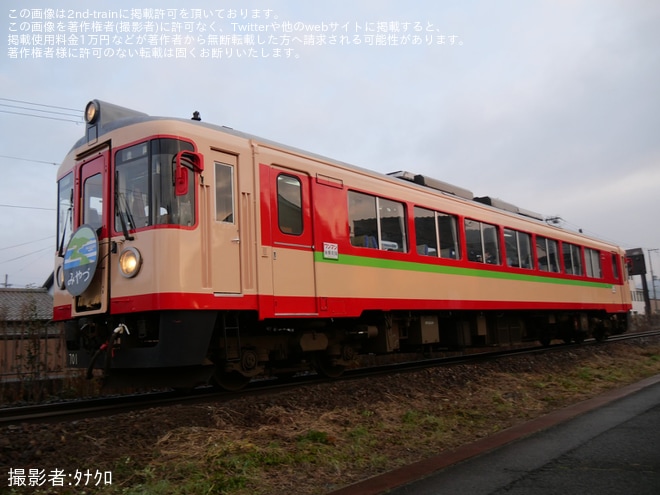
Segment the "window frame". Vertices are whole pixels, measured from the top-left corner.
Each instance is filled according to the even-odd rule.
[[[465,243],[468,254],[468,261],[497,266],[502,266],[502,251],[500,234],[501,230],[500,225],[465,217],[463,224],[466,239]],[[473,249],[474,242],[468,242],[468,230],[474,232],[478,232],[479,236],[480,252],[475,252],[474,257],[476,259],[471,259],[470,253]],[[495,253],[488,258],[489,246],[495,243],[494,249]],[[476,224],[479,228],[475,229],[471,225],[468,229],[468,222]],[[495,236],[488,235],[492,228],[494,230]],[[490,240],[486,237],[493,237]]]
[[[582,247],[576,244],[567,242],[562,242],[562,258],[564,266],[564,273],[568,275],[579,276],[584,276],[584,267],[582,263],[582,255],[581,257]],[[569,265],[566,261],[570,262],[570,271],[569,269]]]
[[[507,227],[503,228],[504,239],[505,261],[505,265],[510,268],[529,270],[534,270],[536,267],[533,251],[533,237],[530,233]],[[515,238],[515,245],[517,261],[517,265],[510,264],[509,247],[509,243],[507,243],[507,234],[508,232],[513,234]],[[527,258],[526,262],[528,262],[529,266],[524,266],[521,245],[521,235],[527,240]]]
[[[585,247],[584,249],[585,263],[585,272],[587,277],[597,279],[603,279],[603,273],[600,252],[599,250]]]
[[[408,215],[406,202],[351,189],[347,191],[349,239],[351,246],[359,248],[376,249],[380,251],[385,251],[401,253],[409,253]],[[393,249],[389,249],[384,243],[396,243],[383,235],[383,220],[387,218],[398,218],[399,230],[401,245]],[[371,218],[355,215],[357,203],[367,204],[366,199],[370,203],[369,207],[372,211],[368,213],[374,214],[375,226],[364,229],[366,233],[356,234],[355,222],[371,220]],[[395,217],[384,217],[381,212],[388,204],[400,208],[400,214]]]
[[[305,230],[304,226],[303,205],[303,184],[299,176],[282,172],[284,173],[278,173],[276,180],[277,214],[277,223],[280,233],[298,237],[303,235]],[[299,200],[299,204],[293,202],[283,194],[280,193],[280,186],[284,178],[297,182],[298,194],[294,199]],[[292,209],[289,205],[292,205],[293,207],[293,211],[297,212],[296,218],[299,222],[299,225],[295,223],[285,224],[282,222],[285,217],[283,213]],[[289,183],[288,185],[296,187]]]
[[[460,244],[460,230],[458,226],[459,219],[457,215],[446,213],[414,204],[413,213],[413,218],[415,230],[415,249],[418,255],[434,258],[457,260],[461,259]],[[451,230],[451,235],[448,243],[446,236],[442,235],[440,221],[450,219],[450,225],[442,225],[443,228],[449,227]],[[430,235],[430,228],[423,231],[421,219],[424,218],[432,219],[433,231],[433,236]],[[424,239],[433,239],[435,244],[420,243],[421,239],[419,233],[424,232]],[[454,255],[443,255],[446,250]],[[428,248],[435,252],[434,255]]]
[[[235,203],[234,166],[220,161],[214,161],[215,185],[215,222],[234,224],[235,222]],[[219,174],[220,167],[222,167],[226,170],[229,169],[229,177],[230,189],[229,202],[225,201],[221,195],[225,193],[224,189],[221,189],[219,179],[221,174]],[[225,206],[230,205],[230,212],[222,218],[218,218],[220,214],[226,212]],[[223,181],[227,178],[223,176]]]
[[[545,273],[561,273],[561,268],[559,256],[559,241],[555,239],[541,235],[535,235],[534,245],[537,269]],[[539,241],[544,241],[544,247],[546,255],[546,259],[547,269],[543,269],[539,256]],[[555,261],[554,265],[551,262],[551,251],[550,246],[554,246],[554,257]],[[554,271],[550,268],[553,266],[557,267]]]

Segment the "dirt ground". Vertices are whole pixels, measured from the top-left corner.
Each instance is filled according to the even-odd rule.
[[[367,379],[341,381],[228,402],[149,409],[111,416],[56,424],[21,424],[0,429],[0,494],[6,489],[9,469],[74,472],[84,470],[113,472],[112,493],[156,493],[155,485],[161,487],[159,493],[177,493],[177,482],[184,494],[183,480],[197,477],[211,487],[207,493],[321,494],[396,467],[453,448],[569,404],[597,395],[601,392],[660,372],[660,342],[657,338],[640,344],[623,343],[584,347],[566,352],[509,358],[478,365],[462,365]],[[68,493],[95,493],[90,488],[73,490]],[[10,493],[35,493],[18,489]],[[138,484],[142,491],[129,491]]]

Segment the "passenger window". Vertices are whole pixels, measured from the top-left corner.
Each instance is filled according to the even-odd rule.
[[[415,206],[415,226],[417,253],[426,256],[431,256],[450,259],[454,260],[460,258],[460,253],[458,239],[458,222],[455,216]]]
[[[284,174],[280,174],[277,179],[278,211],[278,222],[279,228],[282,233],[293,235],[301,235],[303,231],[302,204],[302,193],[300,180],[296,177]]]
[[[215,164],[216,196],[216,221],[228,223],[234,223],[234,199],[233,176],[233,168],[228,165],[216,162]]]
[[[376,198],[370,195],[349,191],[348,195],[349,209],[348,207],[349,217],[350,241],[353,246],[378,249],[378,232],[376,202]]]
[[[482,223],[482,228],[484,240],[484,248],[485,262],[491,264],[495,264],[499,265],[501,263],[500,254],[499,243],[498,226]]]
[[[510,229],[505,229],[504,233],[506,252],[506,262],[508,266],[517,268],[532,269],[534,268],[531,245],[531,235],[529,234]]]
[[[440,255],[442,258],[453,259],[460,259],[460,250],[458,232],[458,219],[453,215],[441,213],[436,213],[437,217],[437,223],[440,242]]]
[[[619,280],[619,269],[617,261],[617,255],[613,253],[611,254],[612,270],[613,276],[615,280]]]
[[[554,240],[538,236],[536,239],[536,243],[537,257],[539,270],[549,272],[557,273],[561,270],[558,261],[558,242]]]
[[[562,243],[562,254],[563,256],[565,273],[575,275],[582,275],[581,248],[576,245],[568,243]]]
[[[380,248],[388,251],[407,252],[407,245],[405,219],[405,209],[403,204],[398,202],[382,198],[377,198],[379,217],[379,222],[381,230],[381,237]]]
[[[418,254],[437,257],[438,256],[437,241],[437,235],[435,217],[434,211],[419,207],[414,207],[414,216],[416,248]]]
[[[472,220],[466,219],[464,223],[465,229],[467,254],[469,261],[479,262],[483,262],[483,253],[480,223]]]
[[[465,219],[466,245],[468,252],[468,260],[482,263],[493,264],[501,264],[499,244],[498,227],[493,225],[472,220]]]
[[[348,191],[350,240],[353,246],[379,249],[388,251],[407,252],[407,236],[405,207],[402,203],[366,194]]]
[[[588,277],[595,278],[602,278],[602,274],[600,258],[600,252],[594,249],[586,248],[585,251],[585,261],[586,273]]]

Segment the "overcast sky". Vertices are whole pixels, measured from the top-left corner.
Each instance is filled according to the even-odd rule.
[[[656,0],[445,1],[441,0],[230,1],[211,0],[173,1],[6,0],[3,4],[3,49],[0,58],[0,213],[0,282],[16,287],[42,284],[52,270],[55,239],[56,166],[83,133],[82,110],[90,99],[100,99],[155,115],[189,118],[196,109],[205,121],[223,125],[380,172],[412,170],[467,188],[478,196],[493,196],[541,214],[561,217],[565,227],[618,243],[625,248],[660,249],[660,3]],[[654,272],[660,274],[660,255],[653,251]],[[119,13],[123,19],[105,19]]]

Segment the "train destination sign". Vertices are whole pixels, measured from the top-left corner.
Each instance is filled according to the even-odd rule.
[[[97,266],[99,249],[98,240],[96,233],[93,228],[88,225],[83,225],[74,233],[67,246],[63,262],[65,285],[68,292],[74,296],[79,296],[88,288],[92,281]]]

